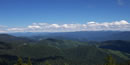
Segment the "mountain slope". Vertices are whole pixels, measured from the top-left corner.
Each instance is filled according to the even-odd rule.
[[[109,40],[111,41],[106,41],[101,43],[100,48],[110,49],[115,50],[121,51],[124,52],[130,53],[130,41],[116,40]]]
[[[81,42],[69,40],[62,40],[50,38],[46,39],[44,39],[39,41],[38,44],[47,45],[49,46],[53,46],[59,48],[71,48],[81,46],[85,45],[84,46],[88,45],[88,43],[86,42]]]
[[[102,64],[105,62],[105,58],[109,55],[112,55],[116,60],[117,58],[118,63],[119,62],[123,61],[122,62],[129,59],[128,56],[120,52],[117,55],[114,50],[113,53],[111,49],[111,51],[102,49],[100,48],[98,48],[94,46],[82,46],[76,47],[65,49],[60,49],[55,47],[47,46],[39,44],[36,44],[32,45],[28,45],[20,46],[16,48],[8,50],[4,49],[0,49],[1,50],[0,53],[3,53],[3,54],[0,54],[2,56],[4,54],[4,55],[17,56],[26,57],[30,57],[34,59],[42,59],[38,61],[43,62],[44,60],[48,60],[45,58],[55,58],[53,57],[57,58],[55,57],[59,58],[58,57],[65,62],[70,64],[71,62],[71,65],[79,64],[78,65],[81,63],[84,65],[89,64],[89,65]]]
[[[30,43],[24,43],[29,39],[23,39],[21,40],[21,37],[17,37],[8,35],[1,35],[0,39],[5,38],[4,40],[1,40],[0,45],[0,61],[6,59],[8,60],[8,62],[12,63],[16,62],[16,57],[19,56],[23,58],[25,58],[29,57],[33,58],[33,63],[37,63],[46,61],[47,60],[55,61],[59,60],[63,62],[63,63],[67,63],[73,65],[84,65],[89,64],[87,65],[103,64],[105,62],[105,58],[109,55],[111,55],[119,62],[123,61],[128,60],[130,59],[130,55],[123,52],[119,52],[123,50],[120,50],[118,51],[114,49],[106,48],[104,49],[103,47],[108,45],[112,45],[118,49],[120,46],[124,48],[125,47],[128,49],[126,46],[130,45],[129,44],[129,41],[119,41],[121,40],[110,41],[102,42],[104,43],[94,45],[89,42],[90,43],[75,41],[67,40],[51,39],[53,38],[42,39],[36,42],[28,41]],[[14,60],[10,59],[10,58],[14,57],[15,58]],[[12,43],[14,42],[20,43],[18,44]],[[22,41],[23,42],[19,42],[19,40]],[[97,46],[95,45],[99,45],[99,47]],[[10,41],[14,40],[13,41],[13,42]],[[124,43],[125,46],[123,46]],[[0,63],[2,64],[1,61]],[[58,64],[53,64],[56,65]],[[58,63],[60,63],[59,61]],[[8,65],[7,63],[6,65]],[[8,41],[5,41],[6,40]],[[5,57],[2,57],[3,56]]]
[[[6,34],[0,34],[0,41],[10,43],[24,43],[31,42],[34,41],[28,38],[22,37],[18,37]]]

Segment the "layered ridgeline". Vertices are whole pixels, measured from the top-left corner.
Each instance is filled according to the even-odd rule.
[[[35,32],[21,33],[13,33],[10,35],[21,36],[30,37],[31,38],[40,40],[41,39],[53,38],[58,39],[62,39],[60,40],[64,39],[69,40],[84,41],[100,41],[115,40],[130,40],[130,32],[128,31],[81,31],[77,32],[57,32],[53,33],[55,32],[51,33],[49,33],[45,32],[47,33],[43,32],[44,33],[40,32]]]
[[[53,65],[62,65],[66,64],[73,65],[91,65],[104,64],[105,60],[105,59],[108,55],[112,55],[117,61],[119,63],[129,60],[130,56],[127,52],[127,51],[116,50],[114,49],[104,47],[111,44],[109,43],[106,44],[106,42],[99,43],[99,42],[95,44],[91,44],[90,42],[83,42],[67,40],[63,40],[55,39],[51,38],[38,40],[34,40],[23,37],[17,37],[5,34],[1,34],[0,37],[0,65],[12,65],[16,63],[17,57],[21,57],[25,60],[22,61],[26,61],[28,57],[31,57],[31,62],[32,60],[33,65],[40,65],[46,61],[48,61]]]

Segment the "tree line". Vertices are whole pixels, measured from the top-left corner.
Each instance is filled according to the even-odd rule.
[[[128,61],[124,63],[118,64],[114,58],[113,59],[112,55],[108,55],[105,59],[106,60],[104,64],[102,65],[130,65],[130,61]],[[16,64],[13,65],[33,65],[31,61],[31,60],[30,56],[27,61],[27,63],[24,63],[21,57],[18,57],[18,59],[16,63]],[[48,61],[43,62],[45,63],[37,64],[40,65],[53,65]],[[69,65],[71,64],[65,63],[63,64],[65,65]],[[99,64],[94,64],[97,65]]]

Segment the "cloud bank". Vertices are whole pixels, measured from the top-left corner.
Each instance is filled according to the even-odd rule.
[[[85,24],[55,24],[41,23],[34,23],[25,27],[13,27],[11,28],[7,26],[0,26],[0,31],[1,33],[14,32],[66,32],[81,31],[103,31],[101,30],[106,31],[130,31],[130,23],[127,22],[129,21],[123,20],[119,21],[109,22],[104,22],[100,23],[93,21],[88,22]]]

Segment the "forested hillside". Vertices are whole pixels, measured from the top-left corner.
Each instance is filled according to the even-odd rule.
[[[129,41],[125,41],[117,40],[113,41],[95,42],[83,42],[68,40],[63,40],[51,38],[38,40],[34,40],[27,38],[22,37],[17,37],[4,34],[5,35],[1,34],[0,39],[0,65],[20,65],[17,63],[21,63],[25,65],[29,65],[27,64],[30,63],[33,65],[69,65],[102,65],[106,63],[106,59],[110,54],[112,58],[116,60],[116,64],[126,63],[129,59],[130,61],[130,56],[129,51],[130,43]],[[113,46],[110,46],[111,45]],[[114,49],[115,48],[117,49]]]

